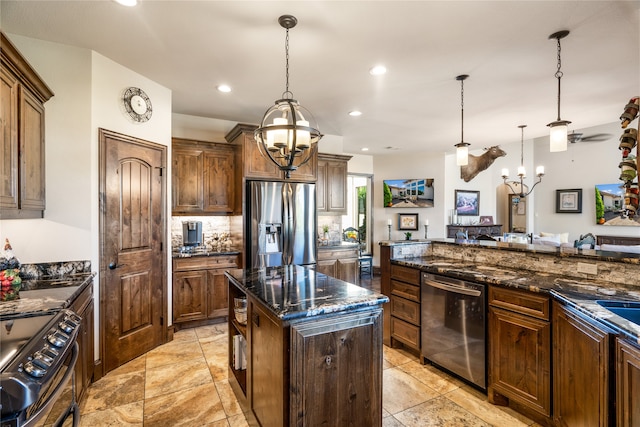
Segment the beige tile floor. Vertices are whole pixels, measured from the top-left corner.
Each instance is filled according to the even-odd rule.
[[[224,323],[184,330],[175,333],[173,341],[159,347],[107,374],[90,387],[81,405],[81,426],[184,426],[239,427],[248,425],[228,381],[227,370],[227,325]],[[497,426],[501,427],[538,426],[532,421],[510,409],[489,404],[485,395],[429,365],[421,365],[417,357],[402,350],[391,349],[385,346],[383,366],[383,427],[470,426]],[[377,283],[372,283],[375,290]]]

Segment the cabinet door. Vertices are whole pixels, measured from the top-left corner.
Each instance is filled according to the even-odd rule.
[[[206,292],[207,270],[196,270],[198,271],[178,272],[174,272],[173,301],[173,321],[176,323],[187,321],[205,319],[207,316],[206,304],[207,300]]]
[[[317,161],[317,173],[316,196],[316,208],[318,212],[325,212],[327,208],[326,203],[326,191],[327,172],[328,174],[327,165],[328,167],[327,161]]]
[[[78,338],[79,352],[79,357],[75,368],[76,378],[76,400],[79,401],[87,388],[90,384],[93,376],[94,360],[94,344],[93,340],[94,320],[94,303],[92,299],[80,315],[82,318],[81,327]]]
[[[292,181],[311,182],[316,182],[317,176],[317,147],[308,162],[291,173],[290,178]]]
[[[249,312],[251,317],[248,321],[249,340],[248,344],[250,357],[249,374],[249,398],[253,411],[262,426],[284,426],[288,425],[285,415],[285,398],[289,392],[288,383],[285,379],[284,365],[288,360],[289,355],[285,353],[283,331],[282,326],[269,317],[261,308],[261,307],[249,300],[250,308]]]
[[[325,191],[327,198],[327,204],[326,209],[328,213],[342,214],[346,214],[347,208],[347,162],[335,162],[328,162],[327,169],[327,183]]]
[[[640,399],[638,399],[638,392],[640,389],[640,349],[617,338],[616,350],[617,370],[617,423],[616,425],[620,427],[630,427],[640,425]]]
[[[203,187],[202,178],[203,174],[204,154],[202,150],[198,149],[184,149],[174,149],[172,153],[172,211],[175,213],[187,213],[201,211],[203,207]]]
[[[494,391],[522,404],[545,416],[549,416],[551,412],[551,384],[550,380],[551,358],[551,327],[549,322],[490,306],[489,311],[489,394],[490,400]]]
[[[0,124],[1,128],[0,139],[0,175],[2,179],[0,182],[0,208],[11,209],[18,209],[19,205],[18,192],[18,117],[17,113],[18,101],[18,83],[14,76],[3,67],[0,70]]]
[[[351,259],[341,259],[337,260],[338,278],[341,280],[351,283],[357,284],[358,278],[359,278],[358,271],[358,261],[356,257]]]
[[[585,320],[576,312],[554,302],[553,315],[553,394],[554,418],[559,426],[579,426],[584,427],[609,425],[609,417],[613,415],[610,404],[612,398],[610,378],[610,336],[605,330]]]
[[[297,323],[291,326],[291,346],[290,425],[301,426],[309,424],[309,420],[313,420],[312,425],[338,427],[351,425],[366,426],[382,426],[382,309],[350,314],[345,314],[337,317]],[[284,424],[262,424],[272,426]]]
[[[256,141],[253,137],[253,134],[244,132],[243,135],[243,142],[245,155],[243,159],[244,163],[244,176],[247,178],[262,178],[278,180],[282,178],[282,173],[276,165],[269,159],[261,154]]]
[[[320,273],[324,274],[331,277],[337,278],[337,260],[318,260],[316,264],[315,270]]]
[[[216,318],[228,316],[228,287],[226,279],[224,275],[224,270],[207,270],[207,300],[208,318]]]
[[[203,194],[203,211],[214,213],[230,213],[234,212],[235,202],[234,165],[232,151],[208,151],[204,153],[203,163],[203,181],[204,185]]]
[[[20,87],[20,122],[19,140],[20,198],[20,208],[27,210],[45,210],[45,182],[44,107],[37,99],[22,87]]]

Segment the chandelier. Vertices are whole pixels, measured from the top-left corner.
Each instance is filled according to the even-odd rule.
[[[285,47],[286,57],[286,86],[281,99],[276,100],[274,105],[269,108],[265,113],[259,128],[255,130],[254,135],[260,151],[263,156],[271,160],[281,170],[285,172],[285,177],[290,179],[290,173],[309,161],[317,150],[317,143],[323,136],[318,129],[317,123],[310,124],[309,120],[314,119],[311,113],[294,99],[292,94],[289,90],[289,30],[297,25],[297,19],[290,15],[284,15],[279,17],[278,21],[281,26],[286,29]]]
[[[508,181],[509,176],[509,172],[507,168],[502,169],[502,176],[504,184],[508,186],[512,193],[517,194],[522,198],[524,198],[530,194],[538,183],[540,183],[544,174],[544,167],[539,165],[536,169],[536,175],[538,179],[534,184],[528,192],[524,193],[525,186],[523,181],[526,176],[526,173],[523,160],[523,140],[524,128],[528,125],[520,125],[518,126],[521,130],[521,151],[520,164],[517,175],[519,177],[520,191],[516,191]],[[518,184],[518,181],[510,181],[514,184]]]
[[[470,76],[468,75],[460,75],[455,78],[461,83],[461,143],[455,144],[456,150],[456,162],[457,166],[464,166],[468,165],[468,149],[469,143],[464,142],[464,80]]]
[[[561,79],[563,75],[561,68],[561,45],[560,40],[569,34],[569,30],[563,30],[550,35],[548,39],[557,39],[557,69],[555,76],[557,79],[557,120],[548,124],[550,128],[550,152],[558,152],[567,150],[567,141],[568,125],[572,122],[560,119],[561,84]]]

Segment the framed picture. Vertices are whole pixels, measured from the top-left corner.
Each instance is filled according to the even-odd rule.
[[[384,207],[415,208],[425,208],[434,207],[434,179],[405,179],[383,180],[383,191]]]
[[[582,213],[582,189],[564,189],[562,190],[556,190],[556,213]]]
[[[597,184],[595,187],[595,216],[596,224],[603,225],[627,226],[640,227],[640,215],[629,215],[629,207],[625,202],[626,189],[623,183],[619,182],[614,184]],[[626,202],[630,203],[630,198]]]
[[[493,217],[491,216],[481,216],[480,219],[480,225],[493,225]]]
[[[458,217],[459,216],[479,216],[479,191],[455,190],[455,204]]]
[[[418,214],[398,214],[398,230],[418,230]]]

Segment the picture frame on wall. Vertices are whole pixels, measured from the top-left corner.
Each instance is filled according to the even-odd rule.
[[[398,230],[418,230],[418,214],[410,214],[402,213],[398,215]]]
[[[459,216],[479,216],[479,199],[480,193],[479,191],[461,190],[455,190],[455,204],[458,217]]]
[[[582,189],[560,189],[556,191],[556,213],[582,213]]]

